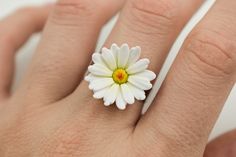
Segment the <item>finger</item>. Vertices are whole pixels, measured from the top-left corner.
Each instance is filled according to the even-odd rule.
[[[150,59],[149,69],[153,71],[158,74],[160,69],[171,46],[179,33],[185,24],[192,15],[194,11],[198,8],[202,1],[201,0],[195,1],[185,1],[184,5],[179,5],[180,1],[174,1],[174,2],[170,0],[166,1],[146,0],[129,0],[126,4],[113,31],[112,32],[105,45],[106,47],[110,47],[113,43],[117,43],[119,46],[127,42],[130,47],[139,46],[142,48],[142,54],[141,58],[146,58]],[[90,103],[95,105],[87,105],[87,107],[81,107],[86,110],[91,114],[95,110],[102,116],[107,117],[112,116],[116,121],[121,119],[121,122],[126,124],[135,123],[140,114],[140,110],[142,106],[142,102],[138,102],[135,104],[128,106],[125,112],[120,112],[114,104],[110,108],[104,107],[102,100],[95,100],[92,95],[92,92],[89,91],[87,83],[83,82],[80,86],[77,93],[75,93],[75,98],[83,93],[83,99],[86,100],[91,99]],[[109,114],[114,114],[117,113],[116,116]],[[181,19],[178,17],[182,17]]]
[[[47,7],[29,8],[25,8],[20,10],[16,12],[10,16],[4,19],[0,22],[0,100],[6,98],[10,95],[11,81],[12,83],[14,64],[14,57],[15,53],[34,32],[40,31],[43,27],[46,20],[51,7],[49,6],[45,6]]]
[[[84,0],[61,0],[56,3],[53,11],[49,18],[49,20],[44,31],[42,40],[33,59],[31,66],[24,80],[21,90],[23,94],[29,96],[31,100],[45,103],[54,102],[63,98],[73,91],[83,77],[85,70],[89,63],[90,54],[94,51],[95,44],[101,28],[108,19],[111,18],[121,7],[124,1],[110,0],[100,0],[96,1]]]
[[[236,1],[232,0],[218,0],[208,14],[192,32],[187,39],[168,76],[160,92],[148,113],[142,118],[138,126],[141,129],[148,128],[148,133],[152,134],[155,139],[165,138],[166,142],[171,142],[173,144],[173,149],[176,149],[181,156],[200,156],[199,153],[203,153],[204,145],[224,103],[235,82],[236,52],[236,29],[235,27]]]
[[[232,157],[236,156],[236,130],[234,130],[219,137],[214,140],[208,144],[205,150],[204,157]]]

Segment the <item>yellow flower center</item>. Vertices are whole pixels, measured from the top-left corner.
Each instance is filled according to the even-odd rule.
[[[113,73],[112,77],[115,83],[116,82],[118,84],[123,84],[127,82],[128,80],[128,75],[126,71],[124,69],[120,68],[118,69],[116,69]]]

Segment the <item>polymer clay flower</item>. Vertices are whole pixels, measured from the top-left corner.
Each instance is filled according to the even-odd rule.
[[[152,85],[150,81],[154,80],[156,77],[155,73],[147,69],[150,62],[149,59],[139,59],[141,54],[141,47],[134,47],[130,49],[128,45],[124,43],[120,48],[115,44],[113,44],[110,49],[106,48],[102,48],[102,53],[94,53],[92,57],[93,64],[88,67],[89,74],[84,79],[89,82],[89,89],[94,91],[93,97],[97,99],[103,99],[105,107],[111,105],[115,103],[120,110],[124,110],[128,104],[133,104],[135,101],[135,99],[140,100],[145,100],[146,96],[144,91],[152,89]]]

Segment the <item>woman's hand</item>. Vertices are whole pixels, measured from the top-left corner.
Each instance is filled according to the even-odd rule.
[[[214,6],[207,15],[196,27],[191,33],[185,42],[157,97],[148,111],[143,117],[139,115],[144,102],[138,102],[130,106],[124,111],[119,111],[114,105],[110,107],[104,107],[103,102],[92,98],[92,94],[88,88],[88,84],[83,80],[84,74],[90,62],[91,55],[94,50],[99,32],[104,23],[118,11],[122,10],[119,19],[108,39],[105,46],[109,46],[113,43],[121,44],[126,42],[131,46],[141,46],[143,51],[142,56],[151,59],[150,69],[158,73],[172,44],[188,20],[199,7],[204,0],[100,0],[94,1],[88,0],[60,0],[54,6],[44,29],[42,39],[35,54],[29,69],[19,87],[15,92],[11,93],[10,89],[14,66],[14,53],[28,38],[31,34],[42,29],[52,7],[31,8],[21,10],[0,22],[0,156],[7,157],[42,157],[46,156],[67,157],[77,156],[82,157],[157,157],[199,157],[203,155],[209,134],[236,79],[236,0],[218,0]],[[206,156],[215,157],[214,151],[208,152]],[[233,138],[226,138],[228,142]],[[232,144],[232,148],[236,146]]]

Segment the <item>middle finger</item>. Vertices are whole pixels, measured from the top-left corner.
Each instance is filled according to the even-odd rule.
[[[164,61],[168,51],[183,27],[202,2],[202,0],[184,0],[157,0],[128,0],[120,16],[116,25],[107,41],[105,45],[109,46],[113,43],[120,45],[124,43],[128,43],[130,47],[136,46],[140,46],[142,49],[142,57],[149,58],[151,62],[150,63],[150,69],[156,73],[158,73]],[[95,110],[100,116],[113,117],[121,120],[122,123],[124,119],[128,123],[135,123],[139,116],[142,105],[142,102],[138,102],[128,107],[125,112],[119,112],[117,108],[112,107],[105,109],[103,102],[93,99],[92,93],[88,89],[88,85],[86,82],[82,82],[78,89],[74,94],[73,99],[78,99],[79,95],[84,101],[88,100],[92,100],[87,102],[95,105],[84,105],[82,102],[82,109],[91,114],[88,115],[94,114]],[[118,116],[114,116],[115,113]]]

